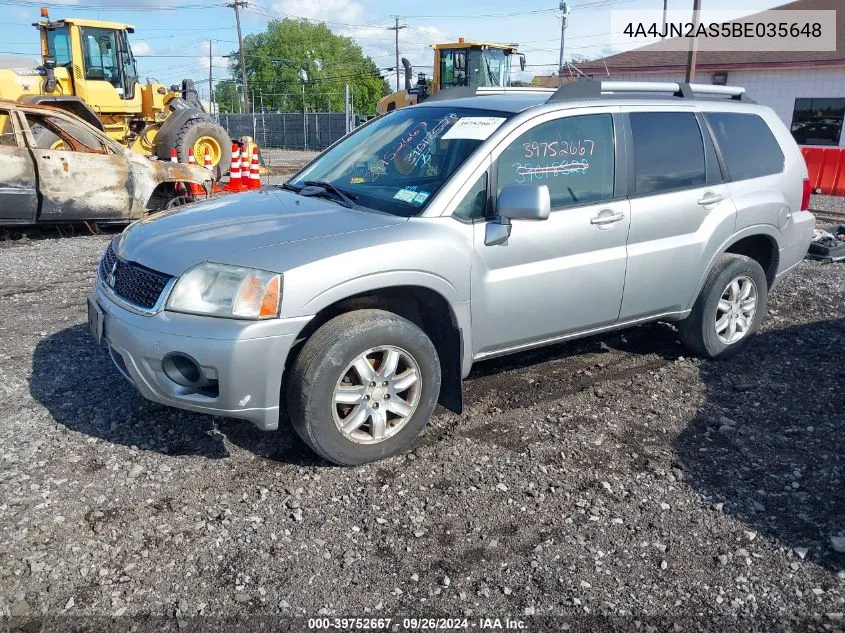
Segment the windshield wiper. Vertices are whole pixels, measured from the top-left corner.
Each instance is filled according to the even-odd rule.
[[[320,188],[325,192],[330,192],[339,198],[346,207],[353,208],[359,208],[355,201],[359,198],[356,195],[345,191],[337,187],[330,182],[326,181],[309,181],[303,181],[304,186]],[[306,193],[307,190],[300,188],[298,192],[302,195],[319,195],[319,191],[315,194]]]

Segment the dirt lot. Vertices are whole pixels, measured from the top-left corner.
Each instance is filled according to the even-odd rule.
[[[467,616],[473,629],[479,616],[520,617],[528,630],[648,630],[761,630],[841,630],[845,625],[845,554],[835,552],[845,532],[845,265],[804,264],[775,292],[764,328],[748,352],[729,362],[713,363],[687,357],[670,326],[658,324],[479,365],[465,385],[467,410],[461,418],[440,409],[413,453],[361,468],[334,468],[315,460],[288,428],[266,435],[243,423],[174,410],[144,401],[113,367],[105,351],[94,346],[85,326],[84,300],[107,237],[78,237],[0,243],[0,616],[0,631],[49,614],[57,631],[85,625],[89,630],[210,627],[216,616]],[[291,630],[306,630],[304,619]]]

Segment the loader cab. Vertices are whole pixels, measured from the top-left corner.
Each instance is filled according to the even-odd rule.
[[[45,66],[67,69],[66,78],[68,93],[73,94],[90,103],[97,103],[102,111],[120,112],[130,105],[125,102],[140,102],[136,61],[129,45],[128,34],[135,30],[129,25],[97,21],[68,19],[53,22],[48,19],[35,24],[41,31],[42,50]]]
[[[460,86],[485,87],[510,87],[511,62],[514,56],[519,56],[520,66],[524,70],[524,56],[516,51],[516,47],[474,42],[465,42],[461,37],[458,42],[453,44],[434,44],[435,51],[434,82],[437,90]]]
[[[125,100],[130,100],[134,98],[135,88],[138,81],[136,63],[128,43],[126,31],[84,26],[80,28],[84,60],[85,80],[106,81],[112,85],[120,96]]]

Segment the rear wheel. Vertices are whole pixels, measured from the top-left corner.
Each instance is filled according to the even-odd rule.
[[[327,322],[307,341],[293,365],[287,389],[288,413],[295,430],[316,453],[335,464],[355,465],[382,459],[403,451],[409,447],[427,423],[437,403],[441,380],[439,359],[433,344],[423,331],[411,322],[390,312],[367,309],[343,314]]]
[[[758,329],[766,311],[768,286],[764,271],[758,262],[746,256],[728,253],[721,255],[710,272],[689,316],[678,324],[681,341],[694,353],[712,359],[724,359],[732,357],[744,348]]]

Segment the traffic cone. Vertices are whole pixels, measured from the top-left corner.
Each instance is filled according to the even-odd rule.
[[[214,168],[211,157],[210,152],[206,149],[204,160],[204,165],[206,169],[213,172]],[[212,193],[220,193],[226,190],[220,187],[218,183],[215,179],[212,179]]]
[[[240,150],[238,143],[233,143],[232,148],[232,162],[231,164],[229,180],[225,188],[225,191],[234,192],[244,191],[246,187],[242,180]]]
[[[253,145],[248,184],[248,189],[253,190],[261,189],[261,181],[259,171],[259,151],[257,145]]]
[[[185,188],[182,182],[178,182],[174,184],[174,189],[181,194],[187,193],[186,192]],[[175,147],[172,147],[171,150],[170,163],[178,163],[177,151]]]
[[[190,192],[195,198],[206,195],[204,188],[199,184],[193,182],[189,182],[188,187]],[[193,147],[188,147],[188,164],[196,166],[197,164],[195,159]]]

